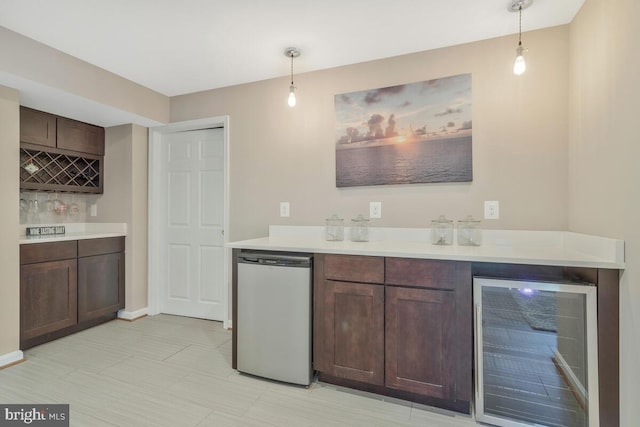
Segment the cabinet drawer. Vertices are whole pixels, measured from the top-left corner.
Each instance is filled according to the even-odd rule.
[[[394,258],[386,258],[386,277],[385,284],[390,285],[410,286],[441,289],[455,289],[456,263],[451,261],[445,261],[418,259]]]
[[[347,255],[326,255],[324,259],[324,275],[326,279],[351,282],[372,283],[384,283],[384,258],[378,257]]]
[[[20,265],[60,260],[70,259],[77,257],[77,240],[72,241],[50,242],[45,243],[25,244],[20,245]]]
[[[111,238],[85,239],[78,241],[78,257],[85,257],[113,253],[124,252],[125,248],[125,237],[113,237]]]

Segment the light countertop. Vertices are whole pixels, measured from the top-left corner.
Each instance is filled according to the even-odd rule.
[[[27,244],[53,242],[75,240],[115,237],[127,236],[127,223],[63,223],[61,224],[30,224],[21,226],[20,237],[19,244]],[[27,227],[65,226],[65,234],[59,235],[37,236],[26,236],[26,227]]]
[[[226,247],[256,250],[342,254],[433,259],[482,262],[618,269],[624,269],[624,241],[563,231],[535,231],[483,230],[483,244],[479,246],[462,246],[455,244],[447,246],[431,245],[429,238],[429,229],[403,229],[379,228],[370,230],[370,242],[332,241],[323,240],[323,227],[271,226],[269,236],[261,238],[228,243]]]

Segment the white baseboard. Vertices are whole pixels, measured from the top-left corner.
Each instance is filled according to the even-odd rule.
[[[224,321],[223,322],[223,328],[227,330],[233,329],[232,328],[232,320],[226,320]]]
[[[13,352],[2,355],[0,355],[0,368],[20,362],[24,360],[24,356],[22,351],[18,350]]]
[[[118,313],[118,318],[126,320],[135,320],[144,316],[148,315],[148,308],[146,307],[135,311],[131,311],[121,310]]]

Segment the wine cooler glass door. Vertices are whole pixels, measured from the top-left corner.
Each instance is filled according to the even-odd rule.
[[[535,282],[482,278],[475,277],[474,282],[476,365],[476,417],[478,421],[500,426],[545,426],[594,427],[598,425],[597,330],[596,289],[593,285]]]

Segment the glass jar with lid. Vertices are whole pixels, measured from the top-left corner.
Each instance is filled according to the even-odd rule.
[[[453,220],[447,219],[444,215],[440,215],[437,219],[431,221],[431,243],[435,245],[452,245],[453,241]]]
[[[340,241],[344,240],[344,219],[340,218],[338,215],[334,214],[330,218],[326,219],[325,233],[325,237],[326,241]]]
[[[351,220],[351,228],[350,232],[351,236],[351,241],[356,242],[367,242],[369,239],[369,227],[368,225],[369,219],[360,214],[356,218]]]
[[[464,246],[477,246],[481,245],[482,237],[482,231],[480,227],[481,222],[480,220],[476,220],[470,215],[464,219],[458,221],[458,225],[457,240],[458,244]]]

